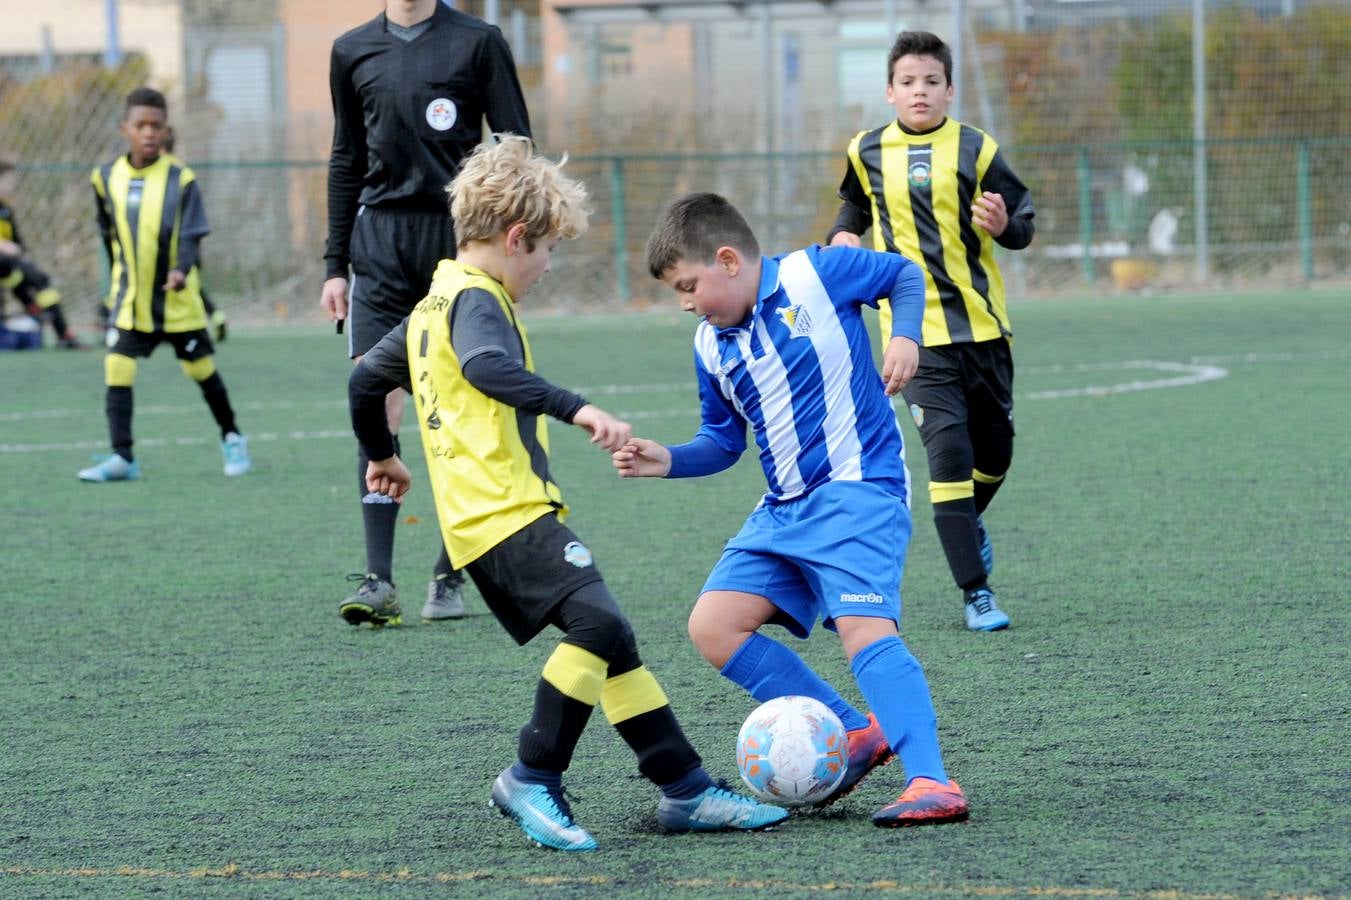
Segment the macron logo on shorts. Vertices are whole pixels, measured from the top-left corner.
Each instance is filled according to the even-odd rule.
[[[874,592],[867,593],[842,593],[840,596],[840,603],[881,604],[885,602],[885,598],[881,595]]]

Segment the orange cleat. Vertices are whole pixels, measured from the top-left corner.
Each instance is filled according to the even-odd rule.
[[[874,714],[868,713],[869,724],[865,727],[847,732],[848,764],[844,778],[832,793],[814,805],[817,809],[827,807],[853,791],[868,773],[892,761],[896,757]]]
[[[959,785],[953,779],[944,784],[930,778],[918,777],[913,780],[897,800],[883,807],[872,816],[873,823],[880,827],[901,827],[964,821],[968,819],[969,811],[966,799]]]

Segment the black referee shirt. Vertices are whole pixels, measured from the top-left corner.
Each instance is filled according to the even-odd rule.
[[[408,43],[387,32],[385,14],[345,34],[333,43],[330,82],[335,124],[328,179],[329,224],[326,254],[327,277],[347,276],[351,235],[358,205],[431,210],[446,210],[445,185],[456,175],[460,163],[481,140],[484,116],[491,130],[530,136],[529,120],[510,50],[498,28],[438,2],[427,30]]]

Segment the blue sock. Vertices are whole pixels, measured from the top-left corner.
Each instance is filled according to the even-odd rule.
[[[562,773],[530,767],[518,759],[511,768],[512,775],[519,781],[526,784],[537,784],[549,787],[561,787],[561,781]]]
[[[757,632],[752,634],[736,651],[721,670],[721,674],[744,688],[758,701],[763,702],[783,696],[800,695],[811,697],[823,703],[840,718],[846,730],[854,730],[869,726],[867,717],[844,700],[833,687],[819,676],[794,652],[786,646]]]
[[[712,779],[702,767],[697,767],[674,782],[658,785],[664,796],[677,800],[690,800],[700,795],[714,784]]]
[[[945,784],[948,780],[942,762],[937,733],[936,717],[927,683],[921,666],[899,637],[885,637],[867,646],[854,657],[851,667],[861,692],[879,721],[884,734],[901,759],[908,781],[918,777],[929,777]]]

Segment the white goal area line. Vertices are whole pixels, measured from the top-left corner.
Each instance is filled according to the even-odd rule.
[[[1351,355],[1351,349],[1313,353],[1249,353],[1224,356],[1193,356],[1187,362],[1140,360],[1021,367],[1015,370],[1020,375],[1092,374],[1118,371],[1155,372],[1158,377],[1014,394],[1017,401],[1109,396],[1145,390],[1185,387],[1222,379],[1231,373],[1221,365],[1276,363],[1342,358]],[[695,382],[659,382],[644,384],[613,384],[578,388],[576,392],[589,397],[695,392]],[[77,451],[107,451],[106,437],[90,440],[22,443],[0,442],[0,455]],[[249,431],[248,439],[252,444],[284,441],[355,440],[349,429]],[[69,418],[102,419],[102,409],[64,409],[0,413],[0,424]],[[293,409],[347,410],[345,398],[326,401],[257,401],[241,403],[236,408],[245,413]],[[137,437],[138,447],[197,446],[219,443],[214,436],[201,435],[186,437]],[[200,403],[149,405],[135,409],[136,418],[170,415],[188,415],[200,411]],[[615,411],[619,417],[631,421],[691,416],[691,408],[649,411]]]

